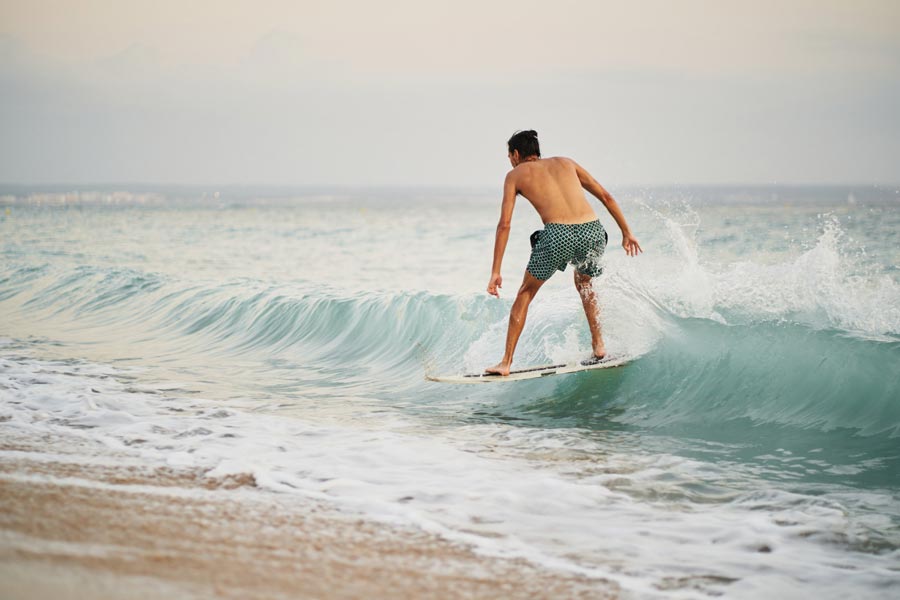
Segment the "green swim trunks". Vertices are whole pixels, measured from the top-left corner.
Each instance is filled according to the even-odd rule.
[[[579,273],[594,277],[599,276],[602,272],[600,261],[607,243],[608,235],[598,219],[587,223],[572,224],[547,223],[544,230],[536,231],[531,237],[532,251],[527,270],[534,277],[543,281],[549,279],[556,270],[564,271],[567,265],[572,264]]]

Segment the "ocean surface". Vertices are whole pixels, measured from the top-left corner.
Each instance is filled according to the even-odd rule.
[[[504,267],[505,284],[499,300],[486,295],[500,194],[491,190],[248,189],[8,190],[0,199],[0,435],[62,436],[85,461],[101,461],[108,450],[131,454],[137,462],[200,468],[212,476],[249,473],[263,490],[331,502],[345,511],[392,524],[420,528],[472,546],[486,555],[524,558],[551,568],[617,581],[630,598],[897,598],[900,585],[900,190],[859,186],[855,188],[747,187],[614,190],[645,254],[629,259],[611,216],[595,205],[611,237],[599,286],[607,348],[633,358],[625,367],[515,383],[464,387],[427,382],[424,375],[477,371],[500,360],[510,305],[528,257],[530,233],[542,225],[527,201],[519,199]],[[555,275],[535,299],[517,352],[516,367],[583,358],[590,354],[589,333],[570,270]]]

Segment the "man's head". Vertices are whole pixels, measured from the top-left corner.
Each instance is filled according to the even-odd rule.
[[[531,157],[540,158],[541,154],[537,134],[535,130],[528,130],[524,131],[517,131],[508,141],[508,148],[510,160],[514,167],[521,162]]]

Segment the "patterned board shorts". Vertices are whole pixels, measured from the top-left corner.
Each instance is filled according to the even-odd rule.
[[[549,223],[545,224],[545,229],[534,232],[531,237],[532,251],[527,270],[535,278],[544,281],[550,278],[556,270],[564,271],[568,264],[572,264],[579,273],[594,277],[598,276],[603,272],[600,263],[609,236],[598,219],[590,222],[579,224],[569,224]]]

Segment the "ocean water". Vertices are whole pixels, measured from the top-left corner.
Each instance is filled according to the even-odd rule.
[[[323,500],[368,518],[434,532],[493,556],[520,557],[557,569],[617,581],[629,598],[670,598],[896,598],[900,584],[900,191],[874,188],[627,189],[617,196],[646,253],[626,258],[613,220],[596,204],[611,239],[599,283],[607,348],[633,358],[626,367],[510,384],[458,386],[426,382],[425,373],[472,372],[500,360],[509,309],[529,254],[528,235],[541,224],[526,200],[520,200],[504,265],[505,285],[499,300],[485,294],[500,198],[483,190],[224,190],[214,195],[195,190],[47,193],[16,189],[0,200],[0,436],[61,436],[84,461],[106,461],[110,448],[143,464],[197,467],[211,476],[245,473],[271,492]],[[533,303],[516,357],[517,366],[580,359],[590,353],[589,335],[570,271],[555,274]]]

